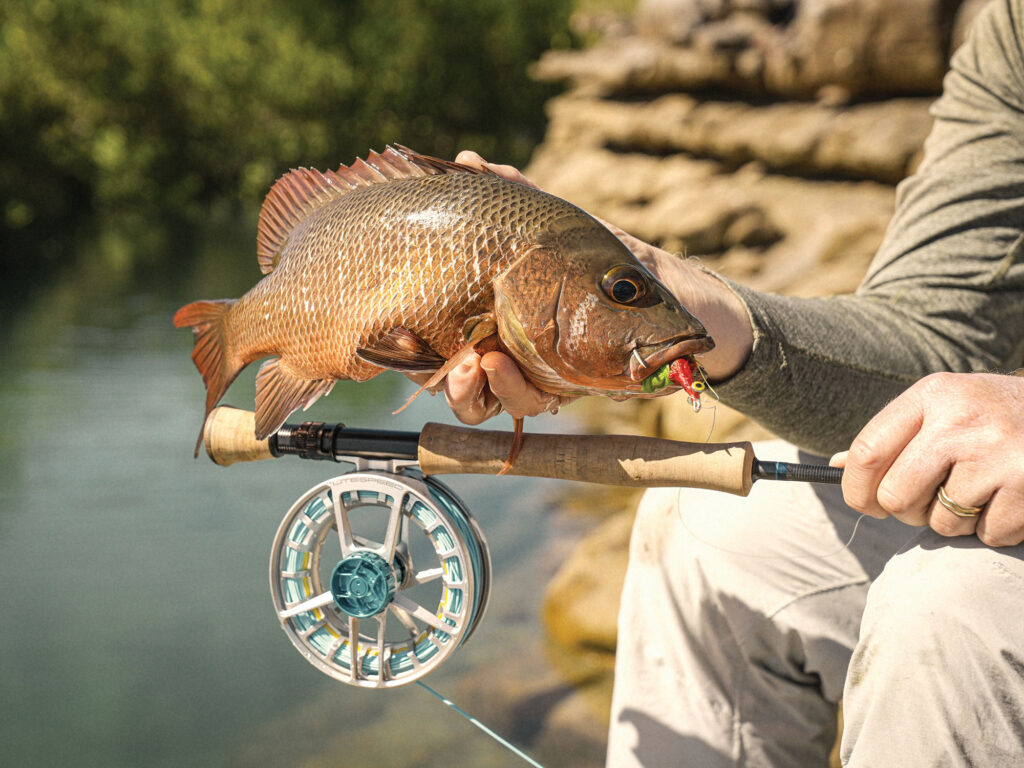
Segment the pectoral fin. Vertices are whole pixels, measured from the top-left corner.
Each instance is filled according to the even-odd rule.
[[[485,342],[497,335],[497,325],[492,315],[477,316],[468,321],[465,330],[468,336],[467,343],[461,348],[436,371],[433,376],[414,393],[400,408],[392,413],[396,414],[403,410],[424,391],[440,384],[452,370],[456,368],[468,355],[474,352],[477,345]]]
[[[315,379],[303,378],[290,371],[280,358],[274,358],[264,363],[259,370],[256,381],[256,415],[255,422],[257,439],[264,439],[281,427],[290,414],[299,408],[307,408],[323,395],[329,393],[336,379]]]
[[[402,372],[418,372],[435,371],[444,365],[445,359],[431,348],[425,341],[415,334],[400,327],[393,330],[371,347],[357,349],[356,354],[363,360],[377,366]]]

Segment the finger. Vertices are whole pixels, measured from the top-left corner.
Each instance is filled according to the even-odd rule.
[[[854,509],[870,516],[883,518],[890,513],[879,504],[877,495],[879,484],[899,454],[920,429],[923,421],[923,413],[919,400],[905,394],[888,405],[865,426],[855,439],[848,453],[842,484],[844,498],[847,504]]]
[[[849,451],[843,451],[832,456],[829,462],[829,466],[843,468],[846,466]]]
[[[474,353],[448,374],[445,389],[446,399],[453,412],[461,422],[471,425],[479,424],[498,411],[498,400],[486,392],[487,384],[487,377],[480,365],[480,356]]]
[[[406,377],[422,387],[428,381],[429,381],[433,374],[432,372],[426,372],[422,373],[416,372],[402,372]]]
[[[486,388],[483,391],[480,399],[467,409],[463,422],[471,425],[475,425],[485,421],[497,415],[502,412],[503,407],[498,399]]]
[[[489,163],[477,153],[469,150],[464,150],[457,155],[456,162],[483,170],[489,170],[507,180],[523,184],[536,189],[537,185],[532,182],[517,168],[511,165]]]
[[[541,391],[525,379],[513,360],[508,356],[499,352],[489,352],[484,355],[480,364],[486,374],[491,392],[496,396],[509,414],[516,418],[524,416],[533,416],[546,411],[559,402],[557,397]]]
[[[625,245],[641,263],[660,279],[662,279],[658,272],[658,258],[676,259],[671,254],[644,241],[630,234],[616,225],[602,219],[597,219]]]
[[[952,464],[942,451],[936,448],[936,442],[927,430],[916,434],[898,453],[879,482],[875,496],[876,503],[886,513],[897,518],[906,524],[916,526],[929,525],[930,513],[936,500],[936,490],[946,479]]]
[[[992,494],[992,489],[987,486],[978,485],[976,480],[981,477],[978,473],[969,472],[954,466],[941,484],[947,499],[955,505],[966,507],[979,507],[983,510],[976,516],[963,516],[957,514],[942,503],[938,497],[938,485],[935,497],[931,500],[928,518],[928,525],[939,534],[950,537],[974,534]]]
[[[995,491],[977,522],[976,533],[981,542],[992,547],[1015,546],[1024,542],[1024,496],[1014,490],[1003,487]]]
[[[417,372],[413,372],[403,371],[402,374],[414,382],[422,387],[426,385],[437,371]],[[439,391],[444,388],[444,382],[430,386],[426,390],[429,394],[434,395]]]
[[[469,150],[462,150],[456,157],[455,161],[460,164],[476,168],[483,169],[486,167],[486,161],[476,152]]]
[[[502,178],[530,187],[534,189],[540,189],[537,185],[526,177],[518,168],[510,165],[490,163],[486,163],[486,167]]]

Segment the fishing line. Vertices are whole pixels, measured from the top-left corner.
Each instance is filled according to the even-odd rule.
[[[708,541],[697,534],[687,523],[684,516],[681,501],[682,492],[686,489],[680,488],[677,493],[676,505],[681,523],[686,531],[703,544],[723,552],[743,557],[762,559],[787,559],[791,560],[808,558],[823,559],[831,557],[847,549],[852,545],[864,516],[858,516],[852,531],[847,541],[831,552],[800,555],[761,555],[733,550]],[[694,382],[693,387],[698,393],[702,394],[706,391],[716,402],[720,402],[720,398],[710,383],[702,366],[697,365],[693,368],[695,375],[695,380],[699,375],[700,379]],[[711,406],[712,424],[707,437],[704,442],[709,443],[714,429],[717,406]]]
[[[701,394],[706,390],[716,402],[720,402],[720,398],[708,381],[706,374],[702,366],[696,365],[693,370],[700,377],[700,381],[695,381],[693,385],[694,390]],[[705,445],[710,442],[716,425],[717,411],[717,405],[710,407],[712,418],[710,429],[707,436],[704,441]]]
[[[711,424],[709,428],[708,434],[703,442],[706,444],[710,443],[711,439],[713,435],[716,424],[717,413],[717,406],[713,406],[706,410],[709,410],[711,414]]]
[[[482,731],[495,741],[516,755],[535,768],[543,768],[545,767],[468,713],[442,694],[429,686],[420,679],[415,683],[430,693]]]
[[[720,398],[715,391],[708,380],[705,369],[699,363],[694,367],[695,377],[699,375],[702,386],[697,391],[702,391],[706,388],[716,401],[720,401]]]
[[[763,555],[731,549],[709,541],[701,536],[688,525],[683,512],[682,495],[686,488],[679,488],[677,491],[676,506],[679,519],[684,529],[699,542],[719,551],[742,557],[768,560],[772,559],[795,560],[811,558],[812,559],[826,559],[850,548],[855,538],[861,523],[866,516],[860,514],[847,541],[834,550],[826,553],[811,553],[800,555]]]

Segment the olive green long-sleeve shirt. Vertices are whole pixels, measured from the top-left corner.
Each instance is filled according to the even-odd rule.
[[[747,305],[755,335],[751,357],[735,376],[714,386],[724,402],[744,412],[780,436],[824,456],[847,447],[865,423],[892,398],[922,376],[935,371],[1007,371],[1021,367],[1024,354],[1024,0],[995,0],[978,15],[966,44],[954,55],[941,98],[932,106],[934,124],[919,171],[899,186],[895,216],[862,284],[853,295],[811,299],[764,294],[729,283]]]

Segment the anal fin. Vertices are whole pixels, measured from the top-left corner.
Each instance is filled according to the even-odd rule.
[[[265,362],[261,367],[256,379],[256,415],[255,422],[257,439],[264,439],[278,430],[292,412],[300,408],[307,408],[323,395],[327,394],[335,384],[335,379],[310,379],[295,375],[279,357]]]

